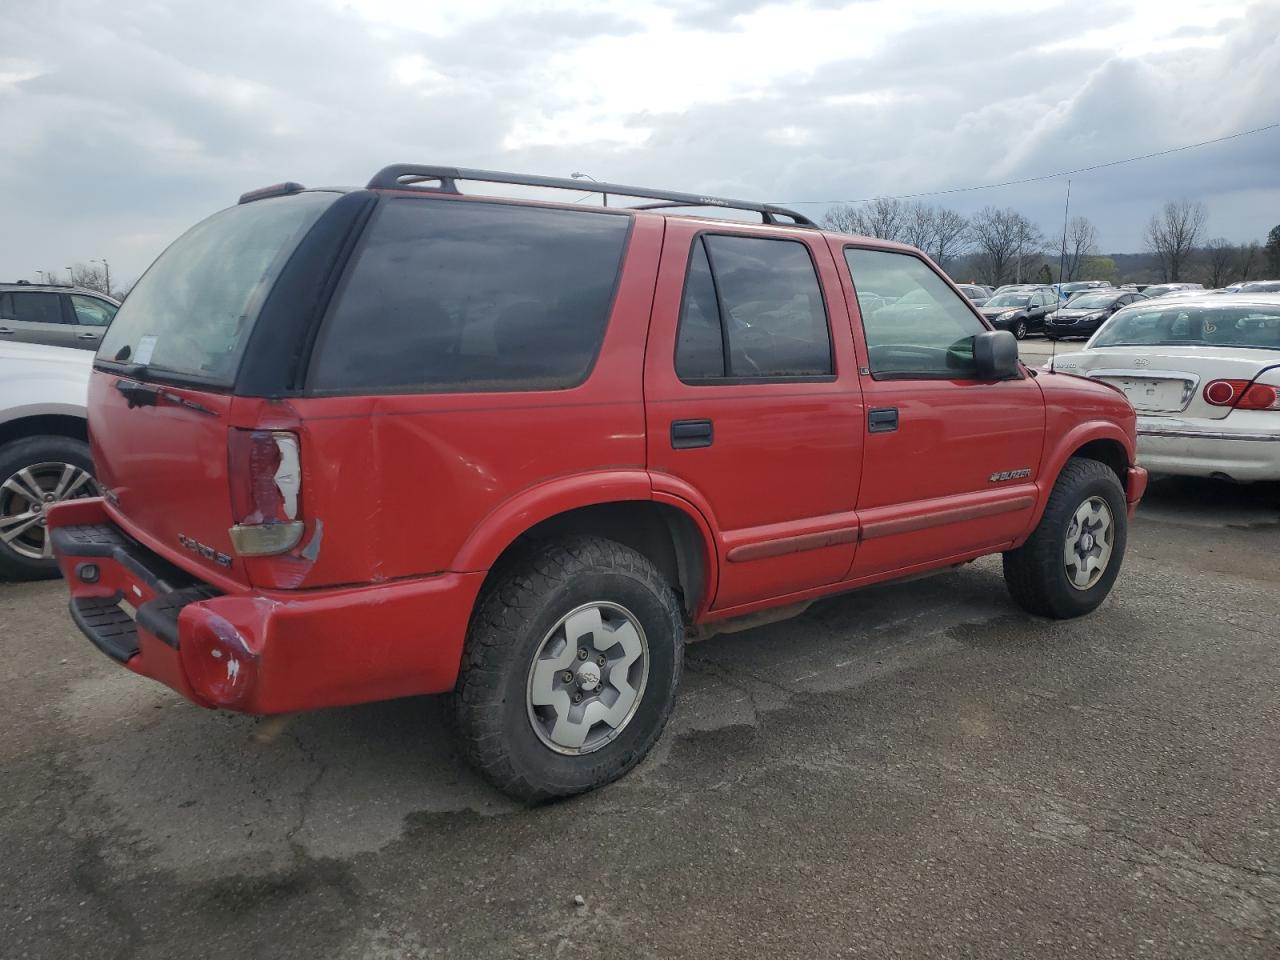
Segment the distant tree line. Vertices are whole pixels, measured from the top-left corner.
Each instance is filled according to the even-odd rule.
[[[1067,223],[1065,240],[1056,230],[1049,236],[1014,208],[985,207],[969,218],[945,207],[894,199],[877,199],[862,205],[840,205],[832,208],[823,219],[823,226],[836,230],[910,244],[926,252],[937,264],[958,280],[998,285],[1017,282],[1051,282],[1094,279],[1116,282],[1197,281],[1214,288],[1249,279],[1280,279],[1280,225],[1272,229],[1264,242],[1233,243],[1221,237],[1205,239],[1206,208],[1201,201],[1171,200],[1153,214],[1145,228],[1146,253],[1137,255],[1119,254],[1100,256],[1097,229],[1086,217],[1076,216]]]

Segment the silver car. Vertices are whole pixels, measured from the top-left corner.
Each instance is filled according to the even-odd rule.
[[[43,285],[20,281],[16,283],[0,283],[0,342],[23,342],[95,350],[119,307],[119,302],[94,290],[70,286]]]

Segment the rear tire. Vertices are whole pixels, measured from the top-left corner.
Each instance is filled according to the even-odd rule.
[[[1015,602],[1033,614],[1059,619],[1078,617],[1096,609],[1108,595],[1118,575],[1127,543],[1127,506],[1123,490],[1113,470],[1096,460],[1070,459],[1060,473],[1037,528],[1022,547],[1003,554],[1003,568],[1007,586]]]
[[[645,557],[629,547],[597,537],[576,536],[536,545],[499,571],[482,596],[473,615],[454,698],[454,716],[465,754],[478,771],[501,791],[525,803],[537,803],[585,792],[620,778],[645,756],[663,730],[672,709],[682,666],[684,624],[680,607],[671,586]]]
[[[88,445],[79,439],[55,435],[42,435],[15,440],[0,447],[0,577],[24,580],[44,579],[58,576],[59,570],[51,552],[42,514],[47,507],[61,500],[96,495],[97,490],[92,481],[93,467]]]

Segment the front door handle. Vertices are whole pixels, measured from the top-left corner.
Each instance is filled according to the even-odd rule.
[[[0,327],[0,335],[10,336],[14,335],[15,331],[11,328],[5,327]]]
[[[868,411],[868,432],[875,433],[893,432],[898,429],[899,421],[899,413],[897,408],[873,408]]]
[[[673,449],[686,449],[712,446],[713,440],[713,425],[711,420],[679,420],[671,422],[671,445]]]
[[[94,340],[98,338],[98,334],[90,332],[85,332],[77,335],[78,339],[85,340]]]

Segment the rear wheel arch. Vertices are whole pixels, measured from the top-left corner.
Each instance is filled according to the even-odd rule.
[[[506,569],[538,544],[553,540],[586,535],[620,543],[638,552],[652,563],[678,594],[686,618],[691,621],[708,603],[714,583],[713,556],[702,527],[689,512],[671,504],[645,500],[621,500],[586,505],[566,510],[539,521],[511,540],[490,565],[485,584],[504,575]]]
[[[14,440],[43,436],[59,436],[88,442],[88,428],[86,418],[65,414],[40,414],[16,417],[0,424],[0,447]]]

